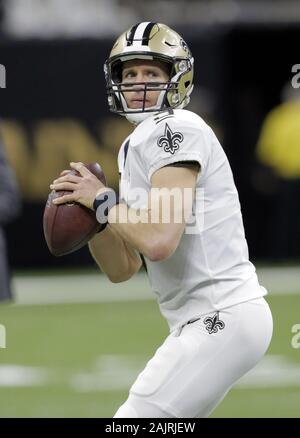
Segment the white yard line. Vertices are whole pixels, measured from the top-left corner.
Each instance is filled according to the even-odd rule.
[[[260,363],[240,380],[236,387],[241,389],[252,388],[269,388],[292,387],[296,387],[300,388],[300,370],[299,363],[292,361],[287,357],[279,355],[266,355]]]
[[[114,390],[128,390],[135,380],[138,374],[142,371],[146,364],[147,360],[143,357],[119,355],[103,355],[98,358],[93,368],[88,372],[79,373],[75,374],[71,377],[70,382],[72,389],[77,392],[113,391]]]
[[[24,366],[13,364],[0,365],[0,388],[17,387],[49,386],[55,384],[65,385],[71,387],[75,392],[85,393],[101,391],[115,391],[128,390],[138,375],[146,365],[147,359],[143,357],[136,356],[114,355],[104,355],[99,357],[91,369],[86,369],[76,373],[72,370],[57,370],[54,368]],[[240,389],[257,389],[290,387],[296,389],[300,388],[300,369],[298,363],[284,356],[276,355],[266,355],[258,365],[240,380],[233,388]]]
[[[15,293],[15,298],[16,304],[21,305],[47,304],[66,303],[106,302],[138,300],[153,300],[154,296],[151,291],[147,278],[144,274],[139,275],[127,282],[116,284],[111,283],[104,275],[91,274],[87,275],[43,276],[35,276],[31,277],[25,276],[16,276],[13,281]]]
[[[295,295],[300,295],[300,266],[293,266],[289,267],[268,267],[256,269],[260,283],[266,288],[271,295],[282,295],[286,294]]]
[[[0,388],[7,387],[26,387],[46,385],[49,381],[47,368],[17,365],[15,364],[2,364],[0,367]]]
[[[102,356],[98,362],[98,366],[93,372],[87,373],[81,373],[74,376],[71,381],[72,388],[79,392],[110,391],[128,389],[142,370],[146,364],[145,360],[128,356]],[[274,355],[267,355],[262,360],[255,368],[248,373],[239,381],[235,387],[237,389],[249,389],[272,388],[287,387],[300,388],[300,369],[297,363],[290,361],[287,357]]]
[[[135,276],[127,282],[116,284],[111,283],[103,274],[93,274],[74,275],[70,274],[54,276],[54,275],[15,276],[13,280],[16,302],[19,305],[49,304],[64,303],[101,302],[152,300],[155,299],[155,295],[151,291],[148,280],[146,275],[142,273]],[[260,283],[267,289],[270,295],[282,295],[287,294],[296,295],[300,294],[300,268],[295,267],[275,268],[258,268],[258,275]]]

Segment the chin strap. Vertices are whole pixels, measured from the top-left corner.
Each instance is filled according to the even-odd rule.
[[[131,123],[135,125],[137,125],[145,120],[154,113],[150,112],[145,112],[143,113],[135,113],[129,114],[131,113],[123,114],[121,115],[125,117]]]

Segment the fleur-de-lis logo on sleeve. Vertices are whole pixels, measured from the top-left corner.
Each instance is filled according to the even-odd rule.
[[[183,135],[179,132],[172,132],[172,131],[168,124],[166,122],[164,135],[159,138],[157,142],[158,147],[163,147],[165,152],[169,152],[173,155],[179,148],[179,143],[181,143],[184,139]]]
[[[219,312],[217,312],[211,317],[207,317],[204,319],[204,323],[206,326],[206,330],[210,333],[208,334],[217,333],[219,329],[222,330],[224,329],[225,325],[225,323],[219,319]]]

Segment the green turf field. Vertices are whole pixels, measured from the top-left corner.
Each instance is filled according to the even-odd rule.
[[[99,301],[90,298],[90,302],[46,303],[40,304],[34,303],[34,296],[31,302],[20,305],[0,305],[0,323],[6,327],[6,349],[0,348],[0,417],[112,417],[117,408],[126,398],[129,386],[167,334],[167,327],[159,312],[155,301],[151,299],[136,299],[136,290],[132,296],[131,291],[144,287],[148,288],[144,278],[139,277],[138,283],[130,282],[113,286],[114,290],[123,293],[114,301],[109,299],[109,284],[99,282]],[[265,359],[249,378],[244,378],[238,386],[233,389],[214,413],[213,417],[300,417],[300,349],[291,348],[291,329],[294,324],[300,324],[300,294],[283,292],[268,297],[274,317],[275,327],[272,344]],[[79,296],[87,294],[81,301],[89,301],[88,294],[98,284],[87,275],[42,276],[37,283],[34,276],[19,277],[18,287],[25,286],[44,296],[53,288],[57,289],[57,281],[66,281],[70,289]],[[100,294],[106,297],[102,302]]]

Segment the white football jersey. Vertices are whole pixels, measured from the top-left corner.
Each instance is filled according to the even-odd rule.
[[[120,176],[120,199],[126,202],[128,206],[137,209],[146,207],[145,198],[140,199],[136,195],[138,188],[151,192],[151,175],[160,168],[181,161],[197,161],[201,166],[195,190],[200,194],[200,202],[194,200],[193,210],[197,219],[193,227],[186,225],[186,231],[183,235],[175,252],[167,260],[153,262],[145,257],[150,284],[157,297],[161,312],[168,322],[171,332],[193,318],[243,302],[266,295],[266,290],[259,285],[254,266],[249,260],[247,243],[245,237],[239,199],[228,160],[220,144],[212,130],[198,115],[186,110],[177,109],[173,111],[152,115],[137,126],[132,134],[124,141],[119,152],[118,161]]]

